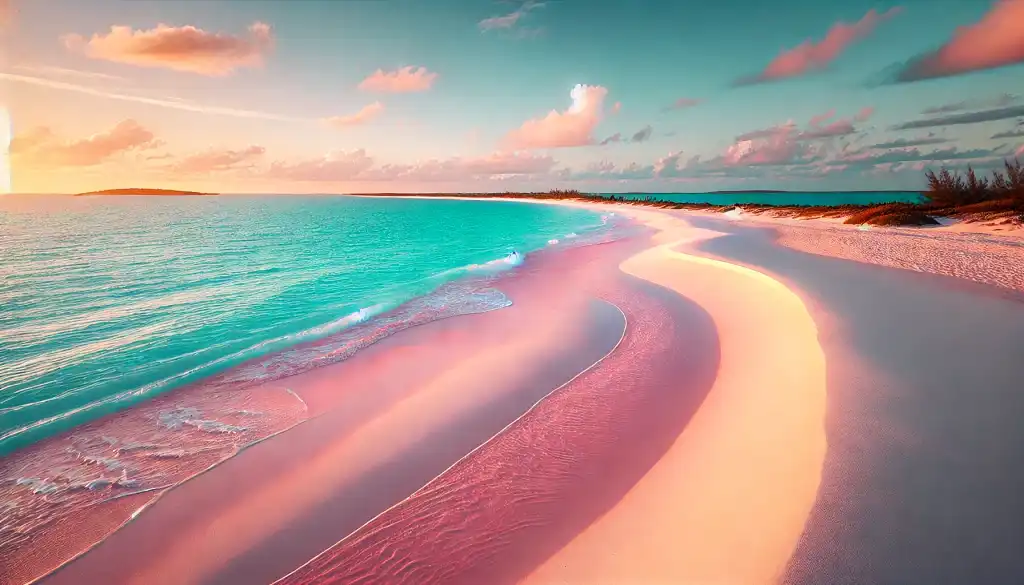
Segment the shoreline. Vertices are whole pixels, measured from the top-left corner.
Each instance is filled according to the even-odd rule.
[[[822,527],[820,504],[837,508],[835,460],[846,461],[846,429],[835,429],[836,411],[825,412],[825,398],[864,378],[882,384],[883,376],[866,347],[850,338],[848,320],[865,314],[831,305],[845,293],[823,294],[798,263],[771,264],[738,256],[736,250],[762,250],[787,257],[805,254],[823,267],[846,266],[834,250],[748,242],[773,230],[786,231],[784,222],[743,222],[720,215],[620,206],[613,211],[645,226],[653,235],[579,248],[575,262],[553,260],[522,271],[511,291],[521,300],[509,309],[427,324],[381,341],[350,360],[310,372],[295,396],[326,417],[338,409],[338,377],[325,372],[333,367],[354,385],[377,385],[396,364],[413,369],[403,400],[379,406],[366,420],[348,422],[359,441],[337,434],[324,442],[305,438],[306,449],[322,442],[328,461],[345,461],[351,475],[371,468],[370,459],[414,453],[405,430],[453,405],[451,388],[467,397],[491,384],[530,385],[519,370],[551,356],[556,346],[579,358],[586,329],[587,300],[602,299],[621,311],[626,323],[616,344],[561,385],[550,386],[515,417],[417,487],[360,524],[332,523],[342,536],[316,535],[325,546],[275,581],[283,585],[324,578],[375,578],[388,583],[479,583],[484,574],[501,582],[543,583],[603,578],[699,579],[770,583],[787,573],[814,582],[800,567],[838,562],[821,548],[834,528]],[[312,482],[320,494],[262,519],[260,512],[303,492],[320,467],[315,458],[277,468],[271,453],[287,458],[296,447],[277,438],[230,459],[199,482],[182,484],[175,510],[208,501],[210,516],[190,519],[191,529],[160,534],[172,524],[170,503],[155,507],[43,582],[204,583],[257,582],[274,572],[264,560],[313,534],[309,523],[327,511],[351,519],[342,484]],[[229,465],[255,473],[251,497],[212,502],[216,485],[230,486]],[[884,282],[916,281],[908,272],[848,263]],[[487,198],[491,200],[577,206],[600,212],[610,208],[590,202]],[[586,290],[567,291],[552,273],[584,283]],[[902,242],[899,227],[869,231]],[[519,322],[528,317],[549,325],[530,332]],[[589,413],[605,423],[586,422],[574,413]],[[950,234],[947,245],[977,236]],[[807,529],[820,536],[807,542]]]
[[[464,315],[457,319],[445,319],[418,326],[382,340],[357,353],[354,357],[334,365],[315,369],[295,377],[281,381],[301,400],[310,406],[310,418],[288,428],[287,432],[292,435],[311,423],[315,423],[318,417],[330,412],[337,401],[337,397],[331,398],[329,388],[334,385],[331,380],[332,372],[349,370],[356,367],[356,374],[349,373],[345,376],[364,380],[367,384],[380,385],[386,380],[381,377],[383,365],[379,355],[386,355],[389,349],[405,347],[414,340],[433,331],[432,335],[440,335],[443,341],[438,347],[443,350],[446,344],[454,344],[456,333],[472,326],[460,324],[465,320],[487,323],[492,322],[503,323],[502,328],[507,329],[512,326],[511,322],[518,319],[517,327],[521,329],[533,323],[541,328],[543,322],[538,321],[540,315],[551,315],[561,309],[566,316],[548,320],[569,325],[567,319],[577,323],[564,332],[567,340],[579,335],[572,331],[582,326],[580,310],[570,308],[565,301],[558,301],[559,294],[549,294],[541,300],[538,292],[531,292],[529,287],[537,285],[515,284],[517,280],[529,279],[541,278],[544,283],[541,290],[551,289],[550,293],[555,293],[556,280],[547,276],[553,270],[547,264],[560,264],[562,255],[577,257],[602,256],[608,247],[633,246],[628,241],[589,245],[559,250],[536,258],[536,264],[527,264],[522,276],[511,276],[512,280],[501,285],[503,290],[508,287],[512,293],[526,286],[532,301],[524,300],[521,293],[515,293],[519,304],[505,309],[472,315]],[[240,465],[236,462],[239,458],[256,456],[249,454],[255,450],[266,449],[265,445],[276,442],[268,438],[229,457],[199,476],[195,476],[176,486],[157,502],[150,505],[148,510],[124,528],[115,531],[93,547],[88,553],[77,557],[46,578],[41,578],[40,582],[61,582],[68,570],[84,563],[88,566],[97,567],[89,558],[104,557],[101,550],[105,547],[119,548],[117,541],[129,542],[123,534],[135,532],[137,524],[154,514],[161,508],[168,509],[172,508],[168,498],[183,490],[188,491],[192,483],[208,481],[206,477],[227,476],[231,468]],[[438,365],[431,365],[425,370],[419,366],[420,376],[435,375],[428,373],[462,362],[448,358],[434,357]],[[581,339],[566,350],[576,353],[584,351],[586,346],[594,342]],[[493,324],[483,332],[492,339],[491,344],[502,343],[501,336],[486,332],[494,328]],[[564,370],[565,364],[572,365],[573,359],[563,359],[552,365],[557,370]],[[279,445],[289,434],[275,435]],[[465,340],[457,345],[465,351],[470,351]],[[543,363],[543,359],[530,359],[526,363]],[[403,360],[402,368],[407,370],[412,367]],[[296,384],[313,384],[305,390]],[[269,386],[282,386],[282,382],[275,382]],[[555,340],[553,335],[545,335],[551,341]],[[577,299],[572,306],[578,306],[581,300]],[[480,347],[473,347],[472,351],[479,352]],[[466,333],[458,333],[458,337],[465,337]],[[379,416],[371,413],[367,410],[367,416]],[[416,348],[408,348],[402,351],[412,351]],[[518,369],[531,370],[520,365]],[[603,336],[595,336],[597,342]],[[530,315],[531,309],[537,315]],[[303,378],[311,381],[302,382]],[[359,374],[361,368],[365,373]],[[77,574],[77,569],[71,573]]]
[[[562,507],[581,498],[573,478],[595,479],[588,470],[612,465],[612,455],[585,442],[571,447],[572,456],[561,454],[547,434],[562,432],[600,442],[604,431],[551,422],[574,402],[617,401],[648,388],[677,388],[694,374],[658,372],[652,352],[662,346],[657,334],[633,331],[646,342],[628,345],[592,377],[562,391],[508,430],[508,434],[432,486],[391,511],[387,516],[342,541],[278,583],[286,585],[329,579],[354,582],[372,574],[379,583],[479,583],[485,574],[493,582],[518,582],[551,563],[563,572],[542,577],[539,582],[577,581],[591,567],[591,577],[675,581],[682,577],[750,578],[759,583],[785,566],[813,503],[824,450],[824,399],[823,360],[814,361],[817,335],[807,313],[795,332],[784,322],[803,306],[800,300],[770,276],[725,263],[671,252],[667,249],[684,241],[697,241],[720,234],[691,228],[664,213],[629,214],[658,232],[653,245],[628,258],[619,269],[703,310],[719,334],[722,362],[680,433],[666,437],[662,453],[609,500],[593,503],[588,512],[548,508],[545,500],[561,492]],[[778,395],[769,393],[746,408],[730,408],[740,404],[725,396],[740,395],[752,376],[781,374],[779,359],[800,360],[810,351],[813,367],[790,369],[797,377],[781,376],[775,383],[795,391],[788,418],[776,418],[774,431],[797,434],[804,449],[792,449],[788,440],[763,441],[764,433],[738,432],[729,425],[748,426],[752,411],[785,412]],[[736,328],[750,327],[749,316],[727,300],[750,291],[752,286],[766,296],[755,310],[765,336],[789,330],[789,338],[752,365],[734,345],[748,343]],[[750,512],[748,521],[722,524],[714,516],[694,517],[694,511],[723,509],[714,503],[716,487],[752,468],[771,504],[757,498],[737,497],[728,501]],[[522,449],[536,444],[526,457],[542,472],[540,478],[520,486],[504,483],[502,477],[534,477],[508,463],[511,448]],[[643,384],[634,387],[619,378],[627,362],[653,371]],[[618,516],[655,524],[622,532],[595,528]],[[736,446],[737,439],[753,458],[716,458],[710,454],[722,445]],[[732,547],[754,559],[743,571],[734,570],[736,560],[719,555]],[[516,534],[482,550],[481,532],[503,534]],[[681,529],[694,549],[687,552],[676,547]],[[685,482],[674,473],[665,480],[664,468],[687,469]],[[776,535],[756,544],[749,537],[751,531]],[[689,518],[668,527],[660,524],[666,515]],[[582,545],[590,553],[566,558],[565,551]],[[777,474],[772,463],[791,461],[786,474]],[[698,544],[709,534],[717,534],[716,548]],[[569,476],[561,476],[566,458],[576,461]],[[434,542],[429,535],[452,534],[452,542]],[[458,514],[445,514],[439,502],[456,507]],[[686,487],[703,474],[705,488]],[[548,525],[554,536],[528,528]],[[666,348],[677,360],[689,352]],[[689,497],[675,497],[674,489],[689,489]],[[488,492],[486,505],[470,494]],[[397,557],[395,563],[376,564],[384,556]],[[723,286],[722,278],[735,280],[736,287]],[[676,257],[689,260],[683,273]],[[597,484],[584,482],[587,490],[600,491]],[[638,511],[637,499],[652,504]],[[400,571],[405,566],[424,568],[411,572]],[[623,479],[612,471],[601,477]],[[519,491],[546,495],[528,498]],[[666,282],[662,274],[679,275]],[[818,397],[808,401],[803,391]],[[687,335],[681,331],[664,339]],[[729,290],[724,299],[711,300]],[[632,411],[624,405],[612,410]]]
[[[256,446],[310,420],[325,408],[323,401],[317,397],[301,396],[287,387],[292,377],[246,390],[244,394],[254,396],[253,400],[235,395],[228,403],[236,405],[240,412],[254,412],[253,416],[264,411],[275,413],[274,421],[267,417],[240,421],[220,418],[213,422],[219,425],[272,425],[265,433],[259,428],[251,429],[255,440],[247,441],[232,438],[233,431],[218,435],[228,439],[228,443],[207,448],[200,442],[194,453],[185,453],[191,458],[198,457],[195,471],[187,474],[184,478],[154,486],[144,484],[142,491],[127,487],[101,490],[79,489],[72,494],[78,499],[85,498],[87,506],[72,508],[70,515],[60,516],[61,522],[76,522],[78,517],[102,518],[94,528],[107,527],[98,533],[93,530],[71,539],[64,535],[42,529],[32,549],[12,543],[12,554],[3,553],[4,560],[0,565],[0,583],[35,582],[61,567],[87,554],[132,521],[144,510],[155,504],[167,494],[202,475],[215,471],[220,466]],[[122,448],[135,449],[131,444],[106,445],[105,436],[118,437],[118,433],[106,432],[104,425],[124,423],[126,418],[131,419],[126,437],[134,436],[134,431],[154,433],[148,428],[164,409],[179,410],[183,401],[199,408],[208,419],[211,414],[191,397],[208,394],[211,400],[217,400],[224,388],[213,388],[223,379],[229,382],[233,374],[252,364],[258,365],[277,354],[272,354],[249,360],[226,370],[135,404],[123,410],[74,427],[17,450],[4,457],[5,476],[11,477],[11,484],[4,487],[13,490],[20,489],[13,484],[16,477],[44,477],[45,470],[23,467],[27,463],[39,469],[38,461],[45,461],[48,448],[64,449],[73,436],[77,442],[74,446],[81,451],[78,463],[91,468],[91,461],[82,462],[81,457],[93,457],[91,450],[81,449],[82,432],[96,441],[101,453],[114,448],[113,455],[104,455],[94,463],[112,464],[125,458]],[[151,463],[168,466],[172,474],[178,464],[173,453],[188,437],[176,439],[165,437],[166,441],[145,441],[146,435],[136,435],[142,437],[140,445],[167,443],[168,456],[156,453]],[[530,255],[531,262],[512,271],[534,272],[534,261],[543,265],[547,263],[546,257],[572,251],[582,246],[570,245],[540,247]],[[444,314],[425,323],[415,320],[409,326],[414,329],[456,316],[465,317],[480,313],[475,310],[459,315]],[[293,345],[286,351],[293,351],[309,346],[314,349],[333,338],[328,338]],[[379,336],[375,334],[358,353],[389,339],[389,335]],[[209,443],[198,424],[194,430],[187,426],[184,431]],[[498,286],[512,273],[503,273],[486,276],[485,281],[496,277]],[[283,411],[295,410],[295,415],[276,420]],[[112,501],[137,502],[129,509]],[[29,500],[42,499],[44,494],[27,494]],[[483,282],[479,276],[469,275],[468,282]],[[583,247],[600,244],[586,240],[581,242]],[[36,571],[32,566],[44,566],[50,570]],[[146,454],[140,451],[138,456],[145,458]],[[375,320],[366,325],[372,328]],[[215,432],[206,437],[215,437]]]

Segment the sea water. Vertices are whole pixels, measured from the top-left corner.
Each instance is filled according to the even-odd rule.
[[[309,419],[305,402],[287,386],[289,376],[338,362],[395,333],[439,319],[506,308],[512,303],[500,290],[501,279],[542,248],[584,245],[617,238],[615,214],[519,202],[431,200],[326,196],[101,197],[0,197],[0,559],[30,544],[37,533],[63,519],[74,521],[93,507],[131,496],[154,497],[251,446]]]
[[[512,268],[536,249],[602,228],[601,216],[584,210],[516,202],[484,202],[316,196],[116,197],[17,197],[0,199],[0,455],[62,431],[260,357],[280,354],[287,358],[264,360],[233,376],[284,377],[317,363],[345,357],[374,339],[350,339],[288,357],[289,350],[379,319],[391,328],[417,323],[411,317],[433,309],[432,317],[500,308],[509,302],[498,290],[458,288],[459,281]]]

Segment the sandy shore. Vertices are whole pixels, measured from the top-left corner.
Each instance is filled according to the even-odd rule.
[[[500,286],[514,302],[508,309],[440,321],[408,330],[378,343],[339,364],[318,369],[282,381],[309,405],[313,419],[243,452],[213,470],[178,487],[93,550],[44,582],[191,583],[269,582],[280,577],[407,496],[507,425],[543,396],[613,350],[626,325],[620,309],[595,295],[614,285],[612,267],[638,247],[639,240],[580,248],[546,258],[542,255]],[[567,287],[551,274],[589,284],[585,287]]]
[[[794,236],[786,220],[742,221],[721,216],[577,202],[545,202],[625,215],[648,228],[645,236],[538,257],[500,285],[514,305],[493,312],[438,321],[396,334],[342,362],[278,382],[304,401],[311,419],[246,451],[172,491],[86,555],[44,580],[48,583],[533,583],[1000,583],[1024,581],[1023,528],[1003,520],[1024,515],[1017,489],[1024,484],[1013,453],[1024,440],[1019,420],[1024,361],[1009,348],[1024,347],[1024,303],[996,292],[1016,286],[999,262],[972,261],[971,244],[939,239],[948,259],[922,261],[917,270],[898,264],[921,232],[829,230]],[[23,582],[24,566],[20,569],[3,582]]]

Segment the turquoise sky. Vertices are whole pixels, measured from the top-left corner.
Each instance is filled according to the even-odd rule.
[[[288,192],[547,189],[557,187],[609,191],[693,191],[723,189],[913,189],[923,186],[923,166],[974,164],[988,167],[1022,147],[1024,137],[1013,136],[1023,113],[1024,67],[1014,60],[996,67],[911,82],[888,83],[901,64],[949,44],[957,27],[976,25],[999,6],[988,0],[905,0],[901,3],[848,0],[844,2],[723,0],[716,2],[562,0],[536,4],[458,0],[245,1],[16,0],[3,37],[7,53],[0,80],[16,138],[45,127],[50,138],[35,150],[11,150],[11,172],[14,191],[76,190],[122,180],[244,191],[277,190]],[[106,36],[116,24],[141,34],[163,24],[173,29],[187,26],[244,40],[255,22],[269,24],[273,45],[259,53],[259,65],[237,65],[224,75],[186,71],[154,58],[140,65],[140,46],[119,46],[116,54],[101,54],[97,45],[70,47],[66,35]],[[870,19],[882,15],[822,61],[794,76],[758,83],[736,83],[762,73],[777,56],[806,42],[822,43],[835,25]],[[554,146],[518,130],[554,111],[565,115],[575,84],[604,87],[603,102],[576,122],[575,113],[541,133],[546,136],[578,123],[590,130]],[[401,93],[373,93],[358,86],[378,69],[388,72],[420,66],[437,76],[426,90]],[[68,155],[98,146],[94,136],[110,134],[124,119],[136,122],[152,139],[85,158]],[[379,110],[365,121],[337,127],[315,121],[350,116],[377,101]],[[893,127],[925,118],[924,109],[950,105],[929,127],[894,131]],[[996,111],[984,122],[943,124],[942,115]],[[359,150],[367,161],[355,173],[323,162],[350,159]],[[213,107],[252,111],[283,119],[246,118],[205,111]],[[847,121],[850,133],[811,139],[817,129]],[[906,147],[869,149],[899,140],[925,143]],[[166,106],[166,101],[189,102],[197,112]],[[699,102],[681,109],[667,109],[680,98]],[[781,126],[777,131],[742,140],[747,133]],[[520,16],[492,22],[507,26],[480,25],[488,18]],[[813,127],[811,119],[830,112],[834,115]],[[224,164],[200,165],[201,155]]]

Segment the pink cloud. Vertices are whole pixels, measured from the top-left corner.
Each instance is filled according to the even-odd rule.
[[[410,165],[387,165],[367,171],[359,179],[375,181],[457,182],[461,181],[494,180],[509,176],[534,175],[543,175],[551,172],[556,163],[550,156],[540,156],[522,152],[499,152],[483,157],[458,157],[429,160]]]
[[[808,147],[790,138],[786,135],[779,135],[772,138],[758,141],[750,140],[741,140],[728,147],[721,160],[726,166],[778,165],[794,163],[808,154]]]
[[[12,154],[19,154],[30,151],[40,145],[53,139],[54,137],[52,130],[46,127],[37,127],[24,133],[14,136],[9,143],[9,152]]]
[[[362,148],[354,151],[333,153],[321,158],[292,163],[282,162],[274,162],[267,171],[267,175],[272,178],[306,182],[333,182],[350,181],[373,166],[374,161]]]
[[[127,26],[113,26],[107,35],[94,34],[89,40],[75,33],[64,36],[63,41],[66,47],[92,58],[146,67],[157,67],[212,76],[226,75],[241,67],[258,67],[262,65],[265,57],[273,48],[274,40],[269,25],[257,21],[249,27],[247,36],[236,36],[220,32],[208,32],[193,26],[172,27],[161,23],[154,29],[136,31]]]
[[[863,122],[868,120],[872,116],[874,112],[874,107],[869,106],[861,109],[855,117],[855,121],[859,122]]]
[[[199,174],[223,171],[239,168],[243,163],[250,162],[261,157],[265,152],[265,147],[254,145],[242,150],[211,150],[186,157],[172,167],[175,172],[191,174]]]
[[[756,130],[742,134],[736,138],[737,141],[754,140],[768,138],[774,138],[778,136],[787,136],[794,132],[797,128],[796,123],[791,120],[783,124],[763,129]]]
[[[1024,2],[1017,0],[997,0],[990,10],[977,22],[971,25],[958,28],[949,41],[936,50],[911,60],[896,74],[896,82],[907,82],[963,74],[968,72],[1002,67],[1024,62]]]
[[[116,155],[129,151],[151,149],[160,145],[152,133],[134,120],[129,119],[121,122],[111,129],[77,141],[65,142],[57,141],[51,132],[45,129],[38,129],[24,141],[18,144],[17,152],[31,164],[54,167],[93,166],[101,163]]]
[[[400,93],[421,92],[430,89],[438,75],[437,73],[428,71],[425,67],[418,67],[406,66],[395,71],[387,72],[379,69],[362,81],[358,86],[360,90],[384,93]]]
[[[616,101],[613,105],[612,109],[611,110],[611,114],[618,114],[621,110],[621,106],[622,108],[621,102]]]
[[[1017,149],[1014,156],[1017,157],[1024,157],[1024,145],[1023,145]]]
[[[429,160],[413,164],[388,164],[374,167],[374,159],[361,150],[345,153],[336,153],[323,158],[292,163],[278,162],[272,163],[266,174],[273,178],[309,182],[380,181],[408,182],[497,180],[504,177],[528,175],[533,176],[551,173],[556,163],[550,156],[540,156],[522,152],[500,152],[481,157],[459,157]]]
[[[823,69],[842,54],[849,45],[869,35],[878,24],[896,15],[901,9],[893,8],[879,15],[874,9],[869,10],[860,20],[852,24],[841,22],[834,24],[820,42],[806,41],[794,48],[783,52],[770,62],[761,73],[751,78],[742,79],[739,83],[753,83],[792,78]]]
[[[327,118],[323,121],[328,125],[339,128],[349,127],[363,124],[377,117],[385,109],[383,104],[378,101],[365,106],[354,114],[346,116],[338,116]]]
[[[571,92],[573,103],[566,111],[560,112],[553,110],[543,118],[529,120],[506,136],[504,142],[511,150],[586,146],[594,143],[593,132],[601,120],[604,100],[608,90],[600,86],[576,85]]]
[[[817,126],[835,116],[835,109],[832,109],[827,112],[823,114],[812,117],[810,121],[810,126]]]
[[[841,119],[834,122],[823,127],[816,127],[801,133],[797,138],[801,140],[808,140],[844,136],[854,133],[856,130],[851,120]]]

